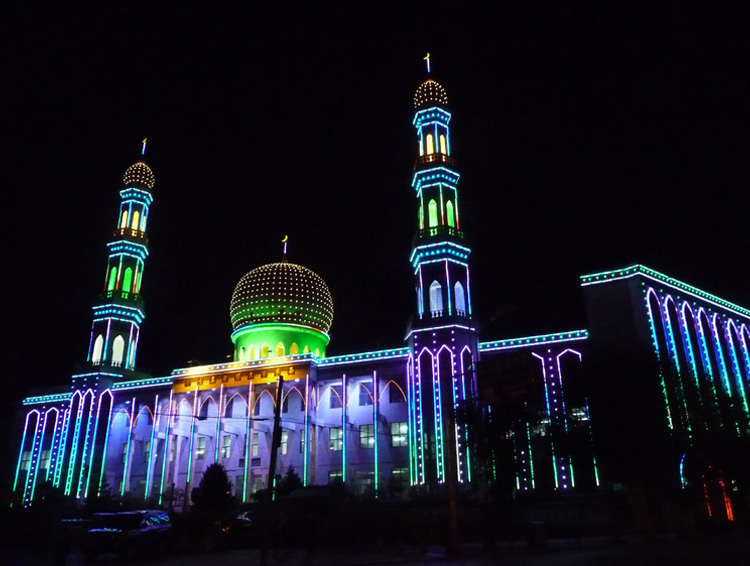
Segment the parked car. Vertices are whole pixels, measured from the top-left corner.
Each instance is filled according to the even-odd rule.
[[[170,547],[172,526],[169,516],[166,512],[159,510],[141,510],[135,511],[112,513],[97,513],[93,515],[91,528],[84,534],[81,542],[83,555],[86,560],[90,561],[100,554],[118,554],[124,556],[155,554],[166,554]]]

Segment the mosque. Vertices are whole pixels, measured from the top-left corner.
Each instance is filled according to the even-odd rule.
[[[470,254],[461,226],[458,173],[452,154],[448,97],[443,87],[429,75],[414,93],[415,168],[411,183],[418,222],[411,257],[414,310],[405,342],[390,349],[328,357],[329,332],[334,316],[334,301],[322,276],[287,259],[252,269],[237,283],[230,305],[234,354],[232,362],[175,369],[168,375],[149,376],[137,371],[136,357],[144,311],[140,291],[148,250],[147,228],[156,180],[151,168],[141,160],[126,169],[102,288],[93,312],[86,368],[55,393],[25,397],[20,411],[13,488],[15,500],[31,506],[46,481],[78,499],[97,494],[105,482],[117,494],[181,510],[209,464],[219,462],[226,468],[237,499],[247,501],[268,483],[272,447],[277,451],[276,472],[293,467],[305,485],[323,485],[340,480],[355,493],[378,497],[407,497],[416,491],[437,492],[449,485],[468,491],[477,484],[498,484],[518,497],[526,493],[588,493],[605,490],[635,490],[691,494],[709,516],[730,520],[747,507],[750,469],[731,454],[746,447],[750,436],[750,410],[747,399],[750,370],[750,311],[640,264],[580,277],[586,307],[587,327],[540,335],[485,341],[479,337],[472,307]]]

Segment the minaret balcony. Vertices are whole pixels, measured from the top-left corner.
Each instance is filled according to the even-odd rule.
[[[101,299],[109,299],[115,302],[129,306],[134,306],[143,307],[143,300],[139,293],[134,293],[116,289],[112,290],[108,290],[101,294]]]
[[[456,161],[450,156],[442,153],[433,153],[422,155],[417,157],[415,169],[417,165],[430,164],[444,164],[454,166]]]
[[[140,240],[144,243],[148,243],[148,238],[147,234],[143,231],[126,227],[122,228],[119,228],[113,231],[113,236],[124,236]]]
[[[436,237],[444,237],[446,236],[461,239],[465,238],[463,232],[451,226],[437,226],[435,227],[419,230],[416,235],[417,239],[422,239]]]
[[[419,326],[425,326],[425,323],[430,324],[440,322],[441,325],[448,324],[465,324],[472,318],[466,311],[460,310],[453,310],[450,315],[444,310],[437,310],[418,313],[418,319],[420,322]]]

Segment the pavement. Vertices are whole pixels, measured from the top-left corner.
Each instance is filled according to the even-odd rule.
[[[499,564],[506,566],[652,566],[728,565],[738,566],[750,563],[750,538],[744,532],[727,535],[682,537],[670,536],[650,537],[632,536],[614,540],[610,537],[575,539],[549,539],[533,549],[525,543],[498,543],[492,551],[483,550],[479,545],[466,544],[461,546],[459,554],[454,557],[446,556],[443,548],[438,546],[393,548],[347,549],[319,549],[312,553],[299,549],[270,551],[268,566],[353,566],[398,564],[405,566],[418,565],[481,566]],[[166,558],[145,560],[141,558],[129,563],[113,555],[98,557],[94,564],[109,565],[150,564],[157,566],[201,566],[218,563],[222,566],[254,566],[260,564],[260,551],[256,549],[237,549],[225,551],[173,555]],[[33,566],[58,564],[50,556],[30,553],[13,553],[2,560],[3,566]],[[89,566],[78,552],[73,552],[67,557],[66,566]]]

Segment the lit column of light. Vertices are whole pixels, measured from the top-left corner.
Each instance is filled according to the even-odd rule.
[[[447,294],[448,312],[449,317],[452,313],[451,288],[450,282],[449,271],[448,261],[446,258],[445,263],[446,287]]]
[[[65,495],[70,495],[72,484],[73,476],[77,454],[79,441],[80,429],[82,418],[84,403],[84,397],[77,391],[71,399],[71,403],[74,401],[75,395],[78,395],[79,402],[76,414],[73,438],[72,438],[70,454],[68,464],[68,469],[66,475],[65,489],[64,490]]]
[[[130,327],[128,339],[127,353],[125,359],[126,360],[125,367],[131,369],[132,369],[132,358],[134,347],[133,341],[133,337],[134,325],[130,323]]]
[[[462,468],[462,457],[460,442],[460,427],[458,423],[457,414],[458,401],[457,390],[457,386],[455,361],[455,357],[451,351],[451,364],[452,370],[450,378],[451,380],[452,405],[454,434],[455,452],[457,476],[457,480],[461,483],[464,481],[462,477],[464,474]]]
[[[80,498],[84,484],[84,479],[87,474],[88,468],[87,464],[90,440],[91,425],[94,415],[94,404],[95,396],[92,389],[89,389],[84,397],[84,400],[91,393],[91,399],[89,405],[88,416],[86,420],[86,427],[81,458],[81,466],[80,468],[76,491],[76,498]]]
[[[22,436],[22,440],[19,452],[13,486],[13,491],[15,492],[17,488],[18,478],[22,461],[28,429],[29,421],[32,414],[36,413],[37,417],[37,424],[40,417],[40,413],[35,409],[27,413],[24,426],[24,431]]]
[[[96,443],[99,427],[99,423],[103,393],[101,393],[98,399],[96,416],[94,420],[94,429],[92,437],[92,446],[90,458],[87,467],[87,471],[85,485],[83,492],[83,497],[88,497],[91,474],[94,467],[94,462],[96,454]]]
[[[710,390],[712,394],[712,403],[715,409],[718,413],[720,410],[718,396],[715,384],[715,377],[711,362],[711,359],[706,336],[701,319],[701,312],[703,313],[706,323],[710,325],[710,322],[703,308],[698,309],[698,316],[696,322],[697,332],[699,340],[702,358],[706,374],[709,379],[710,386]]]
[[[750,408],[748,408],[748,403],[746,395],[746,391],[741,366],[741,361],[737,356],[737,350],[739,347],[741,352],[741,343],[738,345],[735,344],[735,336],[739,342],[739,336],[736,323],[730,318],[725,326],[726,330],[727,344],[729,348],[730,352],[734,376],[735,376],[735,384],[742,400],[742,406],[746,418],[750,417]]]
[[[303,454],[303,487],[308,485],[308,456],[309,434],[309,372],[305,378],[305,400],[304,429]]]
[[[528,457],[530,478],[531,480],[531,488],[535,490],[534,465],[533,454],[531,440],[530,425],[527,419],[526,426],[526,430]]]
[[[49,481],[50,471],[52,467],[52,463],[53,451],[56,440],[59,421],[60,412],[58,408],[55,407],[50,409],[50,412],[53,411],[55,412],[55,422],[53,428],[53,433],[52,440],[50,444],[50,460],[46,469],[44,481]]]
[[[251,457],[250,450],[250,443],[252,431],[251,423],[252,419],[253,399],[253,385],[252,381],[248,385],[247,411],[246,426],[245,447],[244,470],[243,495],[243,502],[247,502],[247,489],[249,481],[249,462]]]
[[[189,487],[191,479],[193,452],[194,434],[197,415],[198,387],[198,385],[195,386],[194,397],[193,412],[191,421],[190,436],[188,460],[188,465],[186,477],[186,492]]]
[[[682,382],[682,375],[683,369],[687,372],[687,368],[682,368],[679,359],[674,330],[674,326],[668,311],[668,305],[671,300],[676,316],[677,310],[674,298],[669,295],[667,295],[664,301],[661,314],[662,320],[662,324],[665,330],[668,354],[673,367],[675,371],[675,380],[674,384],[675,392],[679,401],[681,401],[681,417],[689,437],[692,437],[689,414]]]
[[[411,366],[411,355],[406,364],[406,381],[407,403],[407,414],[408,426],[407,431],[409,447],[409,459],[410,481],[411,486],[415,485],[416,481],[415,475],[416,471],[416,444],[414,436],[415,424],[414,417],[414,413],[412,405],[413,399],[413,379]]]
[[[466,377],[468,372],[470,380],[473,370],[473,357],[469,347],[465,346],[461,353],[461,397],[464,402],[466,401]],[[468,424],[464,424],[464,438],[466,457],[465,457],[467,472],[467,480],[470,482],[472,478],[471,465],[471,459],[469,437],[469,428]],[[464,357],[463,353],[467,351],[469,352],[469,368],[464,368]]]
[[[34,444],[34,450],[30,464],[30,469],[33,465],[34,470],[32,476],[32,483],[29,496],[28,498],[30,502],[33,501],[39,470],[41,455],[44,445],[44,440],[47,429],[49,414],[53,409],[50,409],[44,412],[44,417],[41,428],[41,432],[38,438]]]
[[[373,370],[373,415],[374,437],[374,476],[375,498],[377,499],[378,495],[379,453],[379,449],[378,442],[379,438],[378,431],[378,403],[379,397],[378,393],[377,372]]]
[[[444,450],[442,424],[442,407],[440,387],[440,373],[439,360],[437,356],[434,357],[430,356],[432,366],[433,376],[432,390],[433,400],[433,414],[435,427],[436,445],[436,462],[438,483],[442,483],[445,479],[444,468]]]
[[[101,495],[101,488],[105,472],[105,468],[109,436],[112,426],[112,413],[114,405],[114,398],[108,388],[105,392],[110,395],[110,405],[103,447],[101,468],[99,477],[99,481],[97,489],[97,495]]]
[[[154,413],[155,411],[154,419],[152,423],[152,428],[150,440],[148,461],[147,468],[146,486],[144,492],[144,500],[148,500],[151,494],[153,479],[153,470],[154,464],[153,460],[155,449],[155,434],[158,427],[161,416],[161,412],[159,410],[159,396],[157,393],[155,396]]]
[[[422,398],[421,367],[420,357],[418,356],[414,365],[416,369],[415,386],[416,396],[415,404],[417,424],[418,444],[418,452],[417,454],[420,485],[424,483],[425,479],[424,468],[424,431]]]
[[[217,420],[215,436],[215,456],[214,463],[218,463],[219,459],[219,449],[221,438],[221,429],[220,431],[222,416],[223,408],[223,403],[224,387],[223,382],[220,387]]]
[[[36,424],[34,428],[34,435],[31,444],[31,454],[26,476],[24,494],[24,505],[26,506],[31,504],[33,497],[33,486],[35,483],[36,472],[35,467],[38,463],[38,458],[39,452],[38,448],[40,435],[43,431],[43,422],[41,413],[37,412]]]
[[[539,355],[539,354],[532,352],[532,355],[540,360],[542,366],[545,397],[548,418],[551,429],[552,427],[553,418],[550,403],[549,394],[549,390],[545,357]],[[550,445],[555,485],[555,489],[559,488],[558,475],[558,471],[557,469],[558,465],[554,447],[554,442],[550,439]]]
[[[347,442],[346,419],[347,393],[346,375],[342,374],[342,482],[346,483],[346,448]]]
[[[136,397],[133,397],[131,403],[131,411],[130,420],[128,424],[128,432],[125,457],[124,459],[122,485],[120,492],[120,496],[123,497],[128,486],[128,468],[130,457],[130,451],[132,438],[132,434],[135,424],[135,411],[137,403],[136,401]]]
[[[659,308],[661,308],[661,303],[654,290],[649,288],[645,293],[644,297],[646,305],[652,338],[652,344],[654,348],[659,366],[659,374],[664,401],[667,415],[667,421],[670,429],[674,429],[673,421],[670,408],[669,403],[663,367],[663,360],[660,351],[654,322],[654,318],[649,299],[649,294],[652,292]]]
[[[62,471],[63,463],[67,441],[70,419],[72,410],[69,405],[65,410],[63,421],[61,424],[61,439],[58,448],[58,453],[56,459],[56,466],[53,480],[53,484],[55,487],[59,487]]]
[[[585,402],[585,407],[586,411],[587,423],[592,450],[592,458],[595,480],[597,488],[600,486],[600,482],[595,452],[594,448],[593,433],[592,429],[588,401],[586,397]]]
[[[167,416],[165,428],[165,439],[163,456],[158,503],[161,505],[163,500],[164,488],[164,482],[169,455],[171,435],[170,432],[170,426],[173,418],[175,418],[173,414],[176,410],[173,406],[173,390],[171,390],[167,407]]]

